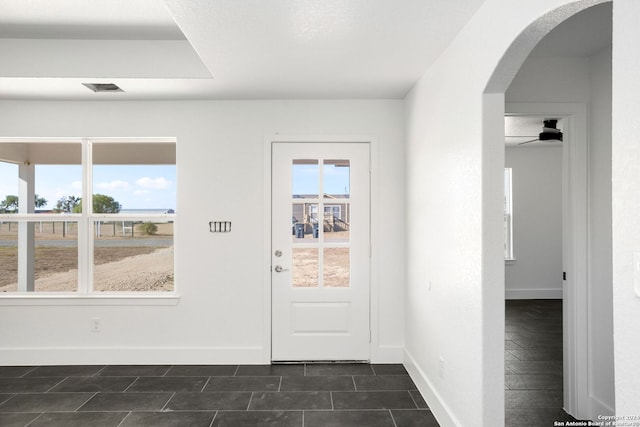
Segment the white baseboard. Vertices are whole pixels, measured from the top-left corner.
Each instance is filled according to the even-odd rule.
[[[404,365],[430,409],[440,425],[444,427],[453,426],[460,426],[461,424],[450,410],[428,378],[415,361],[415,360],[405,348],[404,355]]]
[[[597,416],[612,416],[615,414],[615,410],[610,406],[603,402],[599,399],[593,396],[590,396],[590,406],[591,412],[590,419],[595,422],[598,422],[602,420]]]
[[[270,360],[264,360],[264,349],[260,347],[178,347],[164,348],[160,347],[134,348],[38,347],[30,348],[11,348],[0,349],[0,365],[8,366],[31,365],[89,365],[93,364],[106,365],[140,364],[269,364]]]
[[[404,355],[404,346],[387,346],[381,345],[372,349],[371,359],[371,363],[384,364],[388,364],[403,363]]]
[[[505,299],[509,300],[526,299],[563,299],[563,294],[562,289],[556,289],[548,288],[546,289],[505,289]]]

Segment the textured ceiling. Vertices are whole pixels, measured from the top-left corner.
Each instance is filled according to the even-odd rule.
[[[207,99],[402,98],[476,11],[484,0],[102,0],[0,0],[0,98],[11,99]],[[610,8],[598,6],[570,19],[540,43],[534,54],[542,56],[588,56],[611,42]],[[115,94],[95,94],[82,86],[82,82],[119,84],[126,92]]]

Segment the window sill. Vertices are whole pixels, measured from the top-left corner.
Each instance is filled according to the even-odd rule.
[[[10,294],[0,295],[0,306],[174,306],[178,304],[180,299],[179,295],[173,293],[167,294],[146,294],[142,295],[128,294],[105,295],[101,294],[82,295],[65,293],[63,294],[58,293],[20,294]]]

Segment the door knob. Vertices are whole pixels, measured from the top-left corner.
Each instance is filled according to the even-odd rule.
[[[274,269],[275,271],[279,273],[284,271],[288,271],[288,269],[284,269],[282,266],[278,265],[276,265]]]

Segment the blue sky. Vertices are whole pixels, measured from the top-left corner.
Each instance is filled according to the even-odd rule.
[[[93,168],[94,193],[104,194],[112,197],[122,205],[123,209],[176,209],[176,168],[172,165],[100,165]],[[51,209],[55,207],[57,200],[64,196],[81,196],[82,186],[82,174],[80,165],[36,165],[36,193],[49,201],[45,208]],[[0,162],[0,201],[10,194],[18,195],[18,169],[17,165]]]
[[[292,191],[294,195],[309,194],[317,194],[319,186],[319,170],[318,165],[298,164],[294,164],[292,168]],[[324,179],[324,192],[331,194],[349,194],[350,190],[349,173],[350,167],[336,167],[332,165],[325,165],[323,173]]]

